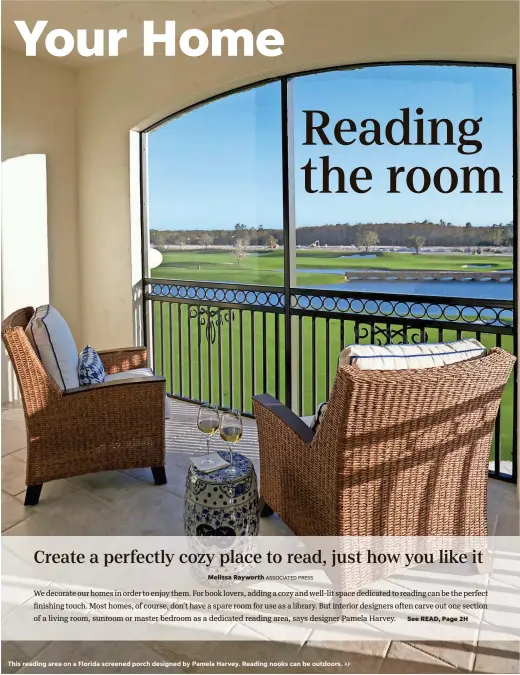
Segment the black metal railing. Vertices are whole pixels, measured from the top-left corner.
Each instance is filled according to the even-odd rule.
[[[246,415],[252,415],[252,394],[267,392],[289,405],[300,415],[313,415],[319,403],[326,400],[333,383],[339,354],[345,345],[352,343],[386,344],[391,343],[440,342],[474,337],[489,348],[498,346],[514,354],[515,349],[515,319],[512,301],[355,292],[292,287],[288,302],[283,288],[206,282],[145,279],[146,315],[151,334],[153,367],[167,378],[167,391],[177,398],[194,402],[209,401],[223,408],[238,408]],[[516,417],[517,371],[516,367],[506,389],[496,424],[489,474],[510,481],[517,481],[516,438]],[[291,346],[291,355],[287,359],[286,343]]]

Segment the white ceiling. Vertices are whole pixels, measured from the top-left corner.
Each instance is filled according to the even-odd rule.
[[[119,54],[128,53],[142,48],[142,21],[155,20],[158,31],[165,20],[177,21],[177,35],[188,28],[204,28],[250,14],[267,11],[277,5],[284,4],[285,0],[106,0],[3,0],[2,5],[2,45],[17,51],[25,52],[25,43],[14,23],[15,19],[26,21],[30,30],[38,20],[45,20],[49,22],[38,45],[37,56],[58,60],[47,53],[43,40],[48,30],[61,27],[74,33],[78,29],[127,29],[128,37],[119,43]],[[70,55],[59,58],[60,62],[75,68],[93,65],[108,57],[83,58],[74,51]]]

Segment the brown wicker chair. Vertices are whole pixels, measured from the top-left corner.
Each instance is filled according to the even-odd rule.
[[[496,347],[482,357],[451,365],[423,370],[369,371],[347,366],[338,370],[325,414],[316,434],[291,411],[266,393],[253,398],[259,436],[261,493],[264,500],[264,516],[276,511],[285,523],[299,536],[487,536],[486,499],[490,446],[500,399],[516,358]]]
[[[47,373],[26,336],[25,329],[33,313],[33,308],[27,307],[12,314],[2,322],[1,334],[15,371],[21,392],[27,430],[26,505],[38,504],[43,482],[100,471],[151,466],[155,484],[166,484],[165,463],[165,377],[142,377],[85,386],[62,391]],[[146,366],[147,353],[145,348],[139,347],[99,352],[107,375]]]

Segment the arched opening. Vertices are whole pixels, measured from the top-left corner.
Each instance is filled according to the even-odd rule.
[[[184,399],[210,402],[251,413],[251,396],[262,391],[272,393],[302,415],[310,415],[327,396],[333,382],[340,350],[348,343],[446,342],[468,337],[515,352],[516,187],[515,68],[504,64],[426,63],[374,64],[290,75],[231,92],[182,111],[144,132],[146,213],[143,224],[146,241],[163,253],[160,266],[150,269],[144,255],[148,342],[153,348],[156,369],[167,377],[169,391]],[[497,476],[516,481],[516,373],[507,387],[496,429],[490,470]]]

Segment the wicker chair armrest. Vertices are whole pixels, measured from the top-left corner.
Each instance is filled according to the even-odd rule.
[[[129,378],[106,382],[80,386],[80,387],[70,389],[63,392],[63,396],[66,397],[77,395],[83,393],[90,393],[96,390],[102,390],[113,389],[116,387],[122,387],[138,385],[143,385],[161,383],[166,381],[164,376],[148,376],[144,377]]]
[[[258,405],[262,406],[268,410],[280,420],[306,444],[310,444],[314,438],[314,431],[297,416],[294,412],[272,396],[268,394],[254,395],[252,400]]]
[[[106,350],[98,352],[105,370],[106,374],[114,374],[120,372],[124,372],[133,369],[147,367],[147,347],[129,347],[112,350]]]
[[[161,466],[164,462],[165,408],[165,381],[163,377],[143,377],[86,386],[63,392],[61,398],[39,419],[35,416],[33,427],[34,441],[30,448],[33,471],[39,482],[67,476],[108,469],[142,466]]]
[[[323,534],[330,535],[335,533],[331,522],[335,515],[329,504],[334,494],[334,480],[328,481],[328,474],[335,471],[336,463],[334,459],[335,449],[328,453],[323,453],[327,466],[322,467],[323,457],[317,457],[313,430],[308,427],[296,414],[270,395],[253,396],[253,408],[256,416],[259,442],[260,466],[260,492],[265,501],[279,516],[284,523],[296,534],[311,536]]]

